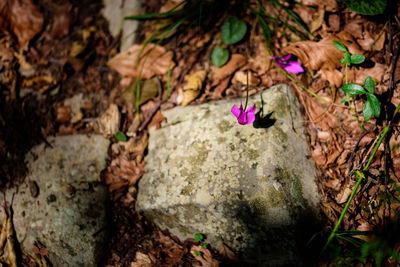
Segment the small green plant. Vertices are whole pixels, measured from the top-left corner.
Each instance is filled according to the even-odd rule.
[[[127,137],[126,136],[122,131],[118,131],[114,136],[118,141],[125,142],[127,141]]]
[[[340,60],[340,61],[341,64],[345,64],[345,77],[346,85],[348,82],[348,67],[353,64],[360,64],[364,62],[365,61],[365,57],[363,55],[357,54],[350,54],[350,53],[346,47],[345,45],[338,41],[334,40],[333,42],[336,48],[340,51],[344,53],[344,58]]]
[[[194,236],[194,238],[196,242],[200,242],[204,241],[205,238],[203,234],[199,233],[196,233]],[[208,244],[204,242],[201,244],[201,248],[206,249],[208,245]],[[195,251],[195,255],[198,256],[202,255],[201,254],[201,252],[199,251]]]
[[[368,76],[365,80],[364,87],[357,84],[350,83],[342,86],[342,90],[347,93],[352,97],[359,95],[366,95],[367,101],[363,107],[363,116],[365,121],[369,121],[373,114],[376,118],[380,116],[381,108],[378,98],[374,94],[375,89],[375,85],[373,80],[371,76]],[[343,103],[346,99],[345,98],[341,100]]]
[[[247,27],[245,22],[239,19],[235,15],[226,19],[223,24],[221,28],[222,40],[225,45],[231,45],[236,43],[242,40],[246,34],[247,30]],[[224,65],[228,61],[229,57],[229,52],[226,48],[222,47],[216,47],[213,51],[211,57],[213,63],[216,67],[220,67]]]
[[[348,8],[357,13],[363,15],[374,15],[383,14],[386,8],[388,0],[346,0],[343,2],[345,2]]]

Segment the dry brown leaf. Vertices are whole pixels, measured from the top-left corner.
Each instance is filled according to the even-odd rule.
[[[182,3],[182,0],[167,0],[161,7],[159,13],[164,13],[172,10],[174,7],[175,9],[173,10],[175,11],[181,10],[184,6],[185,5],[180,5],[179,7],[175,8],[176,6]]]
[[[344,77],[343,73],[336,69],[320,69],[321,77],[324,80],[328,80],[331,85],[335,85],[337,88],[341,86],[343,82],[343,77]]]
[[[300,0],[299,2],[307,6],[313,6],[324,7],[326,11],[330,12],[334,12],[337,11],[338,7],[336,0]]]
[[[104,183],[109,186],[109,190],[110,192],[118,190],[127,186],[128,185],[134,185],[140,178],[144,172],[144,161],[139,164],[134,160],[129,159],[128,155],[124,154],[120,154],[117,158],[115,158],[107,168],[107,170],[102,178]]]
[[[0,238],[0,255],[3,255],[4,251],[4,247],[7,236],[7,227],[8,217],[7,213],[5,209],[5,207],[3,207],[3,211],[4,217],[2,223]]]
[[[60,123],[65,123],[69,121],[70,121],[71,117],[71,107],[69,106],[58,106],[56,110],[56,121]]]
[[[322,25],[324,21],[325,11],[326,10],[322,7],[318,7],[318,11],[317,12],[313,17],[313,19],[311,25],[310,32],[313,33],[319,29]]]
[[[30,41],[34,36],[40,32],[43,26],[44,18],[40,11],[39,6],[35,5],[32,0],[4,0],[0,2],[0,29],[8,31],[12,33],[17,37],[20,49],[24,50],[28,50],[28,45]]]
[[[60,2],[63,3],[59,5],[55,4],[52,4],[52,22],[50,34],[53,38],[60,38],[65,36],[68,35],[70,26],[72,24],[75,22],[78,10],[77,8],[73,9],[73,7],[69,1]]]
[[[341,52],[334,46],[333,41],[336,40],[344,44],[352,54],[363,54],[363,52],[358,46],[355,42],[352,36],[348,33],[344,32],[341,32],[335,35],[331,34],[318,42],[310,41],[303,41],[297,42],[282,50],[285,53],[290,53],[296,55],[305,67],[311,70],[328,69],[334,69],[340,67],[342,64],[338,61],[343,57],[343,53]]]
[[[143,50],[140,55],[143,45],[139,45],[135,44],[123,52],[118,54],[108,61],[107,65],[112,69],[116,70],[121,76],[128,76],[133,78],[137,78],[148,79],[156,75],[162,75],[167,73],[170,65],[172,69],[175,64],[172,60],[173,55],[171,51],[166,51],[164,47],[152,44],[147,45]],[[138,61],[138,56],[141,55],[139,62]]]
[[[244,56],[240,54],[233,54],[227,64],[220,68],[216,68],[216,70],[214,76],[214,82],[212,86],[213,86],[217,85],[220,81],[227,77],[231,75],[239,68],[243,66],[247,63],[247,58]]]
[[[238,258],[234,252],[227,246],[223,243],[221,243],[218,249],[218,251],[223,257],[228,259],[232,261],[238,261]]]
[[[6,244],[8,255],[8,260],[10,267],[17,267],[16,245],[16,241],[15,237],[14,228],[12,220],[12,211],[10,206],[6,203],[7,220],[6,228],[7,236],[7,240]]]
[[[254,52],[254,57],[250,57],[248,60],[249,65],[249,69],[255,71],[258,75],[262,75],[269,69],[271,61],[269,58],[267,49],[262,36],[255,36],[252,40],[252,41],[255,45]]]
[[[185,253],[185,249],[180,245],[175,242],[171,237],[164,235],[161,231],[157,231],[155,239],[159,242],[163,249],[166,253],[165,258],[165,264],[169,266],[175,266],[175,264],[179,262]]]
[[[330,14],[328,18],[328,22],[329,26],[333,31],[338,32],[340,29],[340,16],[336,14]]]
[[[187,80],[187,84],[185,87],[182,91],[182,101],[181,105],[184,106],[188,105],[191,102],[196,98],[197,98],[201,91],[203,83],[206,77],[207,73],[205,70],[203,70],[197,72],[193,74],[187,75],[185,77],[186,82]]]
[[[156,129],[160,129],[161,128],[161,124],[162,122],[166,122],[166,118],[165,118],[160,110],[159,109],[153,117],[148,126],[148,128],[150,128],[155,125]]]
[[[345,31],[351,34],[353,37],[358,38],[363,38],[363,36],[362,25],[363,21],[359,19],[354,19],[344,25],[344,31]]]
[[[95,130],[100,133],[104,135],[106,137],[110,137],[112,136],[119,131],[120,123],[120,115],[117,104],[111,104],[104,114],[102,114],[100,118],[95,125]]]
[[[136,252],[135,261],[136,262],[131,262],[130,267],[152,267],[152,262],[148,255],[145,254],[140,252]]]
[[[351,192],[352,194],[353,184],[349,184],[348,186],[337,195],[335,199],[338,204],[342,204],[346,202],[350,196]]]
[[[200,261],[203,267],[218,267],[219,265],[219,261],[213,258],[211,252],[207,249],[201,248],[203,247],[194,245],[191,249],[191,253],[195,258],[196,260]],[[201,252],[201,255],[197,256],[196,253],[196,251]]]
[[[342,83],[341,74],[335,69],[341,67],[340,59],[343,58],[343,53],[341,52],[334,46],[333,41],[336,40],[344,44],[352,54],[363,54],[351,35],[346,32],[341,32],[335,35],[331,34],[324,38],[319,42],[307,41],[296,42],[283,50],[284,53],[288,53],[296,55],[305,67],[311,70],[321,70],[324,77],[326,79],[332,84],[335,84],[338,88]]]
[[[257,86],[260,84],[261,80],[255,73],[241,70],[236,72],[232,79],[232,83],[236,83],[238,82],[244,85],[248,85],[247,84],[252,87]],[[248,76],[247,78],[247,74],[248,72]]]
[[[374,67],[370,68],[364,68],[356,69],[355,71],[349,72],[349,77],[351,77],[352,72],[354,76],[351,80],[358,84],[363,85],[365,80],[368,76],[371,76],[375,81],[375,83],[379,83],[383,78],[383,76],[385,72],[385,65],[383,64],[375,63]]]

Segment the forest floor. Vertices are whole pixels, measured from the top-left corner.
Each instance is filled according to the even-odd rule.
[[[16,186],[24,180],[27,169],[24,163],[24,156],[33,146],[46,140],[47,136],[95,132],[95,120],[103,125],[103,134],[116,123],[123,136],[128,136],[127,142],[121,142],[121,137],[109,135],[111,142],[108,166],[102,173],[102,181],[108,186],[112,203],[112,228],[105,266],[205,266],[232,265],[238,257],[226,247],[204,249],[200,256],[193,253],[198,244],[193,238],[182,242],[166,231],[161,230],[135,211],[137,183],[144,171],[149,126],[159,126],[164,119],[161,111],[179,105],[192,105],[229,98],[246,97],[247,85],[250,96],[280,82],[292,84],[304,111],[305,120],[310,139],[310,151],[319,172],[318,183],[326,232],[321,235],[326,238],[338,220],[357,182],[356,170],[362,170],[365,175],[344,216],[340,229],[362,231],[373,234],[362,238],[367,245],[353,244],[351,238],[339,241],[341,245],[329,250],[331,257],[320,261],[320,265],[346,260],[352,263],[365,260],[369,264],[378,262],[381,256],[384,266],[395,266],[393,252],[400,254],[400,230],[398,226],[400,211],[400,140],[397,117],[393,115],[400,102],[400,69],[398,57],[400,48],[400,5],[393,3],[386,10],[384,15],[372,16],[360,15],[336,1],[303,0],[279,6],[280,1],[260,1],[269,16],[262,17],[271,33],[266,34],[258,15],[251,11],[260,11],[257,1],[242,2],[219,1],[228,8],[221,8],[213,14],[204,14],[202,21],[191,24],[185,20],[180,27],[172,31],[151,50],[142,45],[151,35],[174,22],[174,18],[155,20],[141,20],[140,42],[123,53],[119,52],[120,39],[110,36],[107,22],[101,12],[101,0],[65,1],[43,0],[36,6],[32,0],[10,1],[2,0],[0,4],[0,82],[0,186],[3,191]],[[368,75],[372,77],[375,84],[374,92],[380,104],[380,114],[366,121],[362,110],[369,99],[357,94],[343,103],[341,99],[347,95],[341,88],[344,84],[353,83],[363,86]],[[221,27],[226,19],[234,15],[247,24],[247,31],[243,39],[234,44],[224,45],[221,40]],[[282,57],[288,54],[301,63],[305,71],[298,74],[287,73],[271,56]],[[333,44],[334,39],[344,44],[351,54],[365,55],[365,62],[347,67],[339,62],[345,55]],[[145,13],[166,12],[181,1],[144,1],[142,8]],[[226,48],[230,55],[226,64],[219,68],[214,66],[211,59],[213,49],[219,46]],[[62,101],[82,93],[86,100],[75,113]],[[156,81],[138,96],[140,105],[135,104],[137,79]],[[186,76],[206,71],[197,88],[189,87]],[[143,47],[146,60],[140,63],[141,71],[135,70],[136,59]],[[386,127],[388,131],[376,151],[373,150]],[[118,121],[113,120],[112,103],[118,107]],[[304,23],[294,21],[293,11]]]

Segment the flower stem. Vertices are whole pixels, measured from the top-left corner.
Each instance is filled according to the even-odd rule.
[[[304,90],[306,91],[313,96],[319,100],[328,104],[331,102],[321,97],[309,89],[299,82],[286,71],[282,68],[281,69],[281,70],[285,75],[288,78],[292,81],[294,82]]]
[[[247,87],[246,99],[244,111],[246,111],[247,107],[248,99],[249,90],[248,83],[248,79],[249,75],[247,71],[247,82],[246,80],[247,84],[246,88]]]

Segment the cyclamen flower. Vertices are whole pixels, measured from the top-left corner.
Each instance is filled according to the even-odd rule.
[[[231,112],[237,117],[238,121],[239,124],[244,125],[253,123],[255,119],[255,112],[256,108],[255,105],[254,105],[247,109],[247,111],[243,109],[242,102],[241,100],[240,103],[240,108],[239,108],[235,105],[232,107]]]
[[[304,72],[304,70],[300,62],[294,60],[290,60],[290,59],[292,56],[292,54],[289,54],[282,58],[273,56],[271,56],[272,59],[276,59],[279,66],[283,68],[286,71],[291,73],[296,74],[303,72]]]

